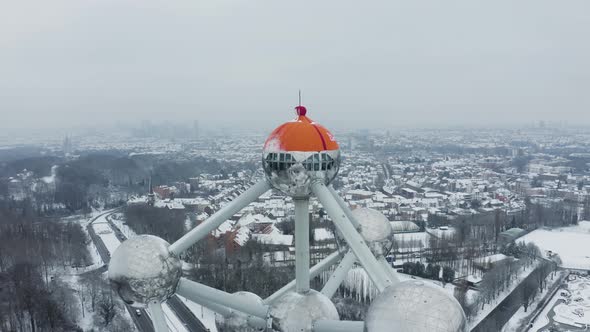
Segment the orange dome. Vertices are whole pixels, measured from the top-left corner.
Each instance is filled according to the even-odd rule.
[[[298,116],[296,120],[285,123],[274,130],[267,139],[264,145],[264,150],[283,151],[293,151],[312,152],[338,150],[339,146],[334,137],[329,131],[306,116],[306,109],[302,106],[296,107]]]

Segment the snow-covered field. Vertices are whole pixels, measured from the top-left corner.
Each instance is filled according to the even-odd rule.
[[[114,225],[118,228],[125,237],[128,238],[136,236],[136,233],[125,223],[121,220],[120,219],[110,218],[110,219]]]
[[[102,240],[111,256],[113,253],[120,244],[119,240],[116,236],[109,224],[108,224],[106,219],[106,215],[103,215],[96,220],[92,225],[95,232]]]
[[[406,250],[415,251],[429,247],[429,240],[431,235],[425,232],[417,232],[413,233],[402,233],[394,234],[394,249],[396,245],[399,251],[404,251],[408,251]]]
[[[590,324],[590,278],[586,277],[576,277],[574,280],[568,281],[568,291],[564,294],[565,302],[559,304],[553,308],[555,313],[554,320],[560,323],[580,327],[585,327]]]
[[[558,254],[562,261],[562,266],[566,268],[583,269],[590,270],[590,221],[581,221],[578,226],[565,227],[553,229],[538,229],[524,236],[516,241],[523,241],[526,243],[533,242],[540,248],[545,251],[551,251]]]
[[[543,311],[536,319],[534,325],[538,327],[530,330],[533,331],[538,331],[541,327],[546,326],[549,322],[547,315],[549,311],[555,304],[559,296],[554,296],[551,298],[545,298],[551,295],[551,293],[543,292],[542,294],[538,294],[529,305],[527,312],[526,313],[522,305],[518,310],[503,327],[502,332],[518,332],[519,327],[526,325],[532,318],[535,313],[535,309],[544,301],[549,300]],[[569,272],[562,270],[554,274],[552,273],[546,277],[547,289],[551,289],[564,278]]]
[[[427,229],[427,232],[431,234],[440,238],[445,238],[452,237],[455,233],[456,229],[452,227],[448,227],[448,229],[442,229],[438,228],[434,229]]]

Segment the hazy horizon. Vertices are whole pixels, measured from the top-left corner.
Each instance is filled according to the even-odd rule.
[[[143,120],[181,122],[199,120],[201,127],[220,126],[243,128],[258,126],[269,128],[292,117],[298,89],[303,89],[303,103],[308,107],[310,117],[330,127],[343,128],[391,127],[524,126],[542,121],[575,125],[590,125],[590,45],[586,40],[590,34],[589,3],[585,1],[554,2],[546,0],[538,1],[476,3],[471,1],[376,2],[348,4],[334,1],[314,2],[179,1],[166,3],[131,1],[57,1],[32,4],[14,2],[5,4],[0,15],[0,128],[60,128],[138,123]]]

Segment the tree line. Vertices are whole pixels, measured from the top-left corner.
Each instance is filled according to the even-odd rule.
[[[28,215],[25,210],[9,210],[6,204],[0,203],[0,252],[0,331],[71,331],[76,329],[77,310],[72,308],[74,291],[57,278],[58,271],[65,271],[77,266],[86,266],[92,262],[87,249],[88,240],[79,224],[38,218]]]

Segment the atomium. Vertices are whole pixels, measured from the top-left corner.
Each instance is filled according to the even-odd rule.
[[[391,248],[391,225],[385,216],[377,211],[363,208],[351,211],[349,207],[329,185],[338,173],[340,166],[340,147],[330,132],[307,117],[305,107],[297,106],[297,119],[277,127],[268,138],[263,149],[262,161],[265,177],[229,202],[172,244],[154,236],[142,235],[123,242],[113,254],[109,269],[109,279],[123,300],[135,306],[147,306],[156,332],[167,332],[168,328],[162,304],[175,293],[187,299],[207,307],[225,317],[226,327],[241,331],[273,330],[283,332],[330,332],[337,331],[360,332],[410,331],[417,332],[462,332],[466,329],[465,316],[458,302],[439,287],[419,281],[399,282],[398,276],[384,258]],[[197,242],[207,237],[217,228],[273,188],[293,198],[295,225],[295,279],[282,287],[264,300],[255,294],[246,292],[229,293],[182,277],[181,263],[178,257]],[[379,294],[369,308],[365,322],[340,321],[338,313],[330,298],[346,278],[355,261],[363,267]],[[346,254],[333,252],[310,268],[309,211],[311,193],[320,202],[338,231],[339,242],[347,243]],[[320,291],[310,290],[310,281],[322,273],[330,273],[330,277]]]
[[[339,316],[335,305],[325,296],[321,293],[314,290],[310,290],[306,293],[289,292],[275,302],[271,308],[270,314],[273,319],[273,328],[282,332],[312,332],[312,325],[315,320],[339,320]]]
[[[175,256],[169,253],[168,248],[169,244],[163,239],[149,235],[140,235],[124,241],[115,251],[110,261],[108,274],[111,284],[125,302],[137,307],[145,307],[149,301],[161,302],[173,295],[182,273],[180,260]]]
[[[311,184],[315,181],[320,181],[327,185],[336,177],[340,166],[340,151],[337,143],[333,136],[327,129],[311,120],[306,115],[306,108],[299,105],[296,109],[298,117],[294,121],[288,122],[276,128],[267,139],[263,148],[262,160],[266,178],[273,187],[287,195],[294,197],[308,197],[311,192]]]
[[[440,287],[433,284],[415,280],[409,280],[392,285],[383,291],[372,303],[368,310],[365,322],[365,332],[467,332],[466,317],[460,305],[453,296],[447,293]]]

